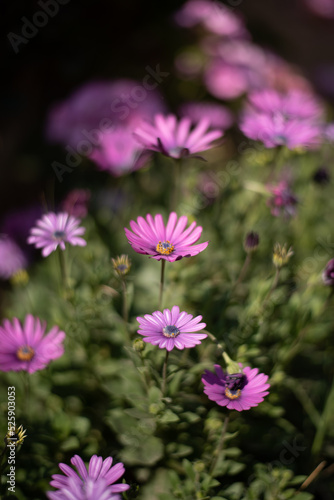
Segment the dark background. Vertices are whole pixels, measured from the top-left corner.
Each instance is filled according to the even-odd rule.
[[[62,158],[62,149],[48,143],[44,136],[44,126],[48,110],[51,104],[68,96],[75,88],[92,79],[108,79],[126,77],[141,79],[145,73],[145,66],[160,64],[162,69],[171,73],[171,77],[164,83],[162,90],[169,105],[175,103],[175,82],[177,77],[173,72],[173,59],[179,48],[194,39],[192,33],[173,24],[172,15],[184,2],[174,0],[168,2],[124,0],[120,2],[103,0],[69,0],[67,4],[59,6],[59,11],[25,44],[19,42],[17,55],[8,38],[9,32],[21,36],[25,16],[30,22],[35,13],[42,9],[37,0],[1,1],[0,12],[2,40],[1,46],[0,115],[0,163],[1,173],[0,194],[0,212],[38,200],[44,188],[54,178],[51,162]],[[266,0],[231,0],[225,4],[234,6],[234,10],[242,13],[255,42],[272,49],[289,61],[299,65],[320,92],[329,99],[334,99],[334,20],[318,17],[306,8],[303,0],[270,1]],[[321,67],[328,79],[321,82],[317,72]],[[76,176],[70,176],[70,181],[75,185],[77,181]]]

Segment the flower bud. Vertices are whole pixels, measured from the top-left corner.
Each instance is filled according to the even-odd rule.
[[[273,253],[273,263],[275,267],[279,269],[287,264],[290,258],[293,254],[292,247],[290,247],[287,251],[287,247],[285,243],[282,247],[279,243],[275,243]]]
[[[122,254],[122,255],[117,257],[116,259],[112,259],[112,261],[113,267],[117,275],[121,277],[126,275],[130,270],[131,266],[131,262],[127,255]]]
[[[247,253],[255,252],[259,244],[259,234],[252,231],[248,233],[247,234],[244,241],[244,248]]]
[[[142,339],[138,338],[134,340],[133,345],[133,349],[138,352],[140,352],[144,351],[145,347],[145,343]]]

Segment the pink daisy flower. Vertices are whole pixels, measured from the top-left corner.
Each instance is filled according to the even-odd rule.
[[[28,263],[25,255],[19,246],[11,238],[6,235],[0,235],[0,279],[6,280],[10,278],[18,271],[26,268]]]
[[[191,120],[187,117],[182,118],[179,123],[175,115],[171,115],[165,116],[161,114],[154,115],[153,124],[145,122],[135,130],[134,134],[138,141],[146,149],[160,152],[165,155],[176,159],[186,157],[192,154],[212,148],[212,140],[213,141],[223,136],[222,130],[215,130],[207,131],[210,127],[210,121],[204,117],[191,132]]]
[[[22,370],[31,373],[45,368],[50,361],[58,358],[63,355],[64,351],[62,343],[65,337],[65,333],[55,326],[45,336],[46,323],[41,321],[30,314],[26,316],[23,326],[17,318],[13,318],[12,323],[8,320],[4,320],[3,326],[0,329],[0,371],[18,371]]]
[[[179,306],[173,306],[171,310],[166,309],[162,312],[156,311],[151,315],[136,318],[140,325],[139,334],[144,336],[144,341],[160,347],[170,351],[175,347],[181,350],[185,348],[190,348],[201,343],[201,341],[208,336],[204,333],[193,333],[206,328],[206,323],[200,323],[202,316],[195,317],[185,312],[180,312]]]
[[[252,139],[261,141],[266,147],[271,148],[283,145],[292,150],[298,147],[305,147],[314,148],[320,145],[320,127],[313,122],[294,119],[286,119],[280,114],[271,115],[252,111],[244,114],[241,121],[240,126],[241,131],[248,137]]]
[[[88,470],[82,459],[78,455],[74,455],[71,459],[71,463],[76,467],[78,473],[69,466],[60,462],[59,467],[64,474],[53,474],[50,485],[59,490],[58,492],[47,492],[48,499],[55,500],[61,499],[78,500],[116,500],[120,499],[119,493],[123,492],[129,489],[129,485],[122,483],[114,483],[126,472],[122,462],[112,466],[113,460],[111,456],[103,460],[101,456],[93,455],[89,462]]]
[[[176,22],[181,26],[187,28],[192,27],[198,24],[202,24],[207,30],[217,35],[231,37],[248,36],[248,33],[240,17],[239,17],[231,10],[222,4],[215,1],[205,0],[188,0],[177,13],[175,17]]]
[[[142,167],[146,162],[148,155],[143,153],[143,149],[133,135],[132,129],[125,127],[119,127],[115,129],[111,129],[101,132],[99,145],[93,151],[89,156],[97,165],[100,170],[105,170],[116,177],[129,173]]]
[[[323,116],[324,111],[323,107],[316,97],[309,92],[305,92],[298,90],[293,90],[287,93],[282,93],[272,89],[263,90],[254,92],[249,97],[250,104],[257,110],[266,114],[280,114],[287,119],[298,119],[302,120],[306,119],[311,120],[320,120]]]
[[[188,257],[196,255],[204,250],[207,246],[209,242],[206,242],[195,245],[193,244],[200,238],[202,231],[202,226],[197,226],[195,221],[185,230],[188,220],[187,216],[182,216],[178,219],[177,214],[173,211],[169,216],[167,224],[165,227],[162,215],[158,213],[154,218],[149,214],[146,215],[146,220],[142,217],[138,217],[136,222],[130,220],[130,225],[133,232],[124,227],[126,236],[130,244],[137,253],[148,255],[157,260],[163,259],[172,262],[179,260],[184,257]]]
[[[31,229],[27,243],[34,244],[36,248],[42,248],[42,253],[43,257],[47,257],[51,253],[56,250],[58,246],[63,250],[65,250],[65,241],[73,245],[85,246],[87,244],[85,240],[80,237],[85,231],[85,227],[79,227],[80,220],[64,212],[56,214],[57,213],[50,212],[37,221],[36,226]]]
[[[232,374],[225,373],[219,365],[214,365],[216,374],[206,370],[203,375],[202,380],[204,384],[204,392],[210,400],[215,401],[218,405],[225,406],[229,409],[234,409],[238,411],[248,410],[252,407],[256,406],[263,401],[264,397],[270,393],[266,390],[271,386],[267,384],[268,376],[264,374],[259,374],[257,368],[252,369],[249,367],[242,368],[240,363],[241,372]]]

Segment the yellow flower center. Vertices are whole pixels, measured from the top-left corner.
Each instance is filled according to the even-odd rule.
[[[239,398],[241,394],[241,390],[240,389],[234,390],[230,390],[227,386],[225,389],[225,396],[232,400],[237,399]]]
[[[166,255],[168,255],[173,252],[174,248],[174,246],[168,240],[163,242],[159,241],[158,245],[156,247],[156,251],[161,254]]]
[[[34,349],[27,345],[26,345],[19,348],[16,354],[18,359],[22,361],[30,361],[33,357],[35,353]]]

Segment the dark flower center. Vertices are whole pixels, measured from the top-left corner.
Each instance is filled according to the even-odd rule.
[[[18,359],[22,361],[30,361],[33,357],[35,353],[34,349],[27,345],[24,345],[19,348],[16,353]]]
[[[128,266],[124,264],[119,264],[118,266],[117,264],[117,269],[122,273],[128,269]]]
[[[174,248],[174,246],[168,240],[166,241],[159,241],[158,245],[156,247],[156,251],[161,254],[166,255],[168,255],[173,252]]]
[[[225,383],[225,396],[229,398],[230,399],[236,399],[240,397],[241,395],[242,389],[248,384],[248,380],[246,376],[242,373],[236,373],[234,374],[230,374],[226,376]]]
[[[53,237],[56,239],[63,239],[65,236],[65,231],[57,230],[55,232],[54,230]]]
[[[285,145],[287,141],[286,135],[285,137],[283,134],[278,134],[274,136],[274,138],[275,142],[279,145]]]
[[[180,333],[180,330],[174,325],[166,325],[163,329],[162,331],[163,335],[164,336],[168,338],[173,338],[177,337]]]

